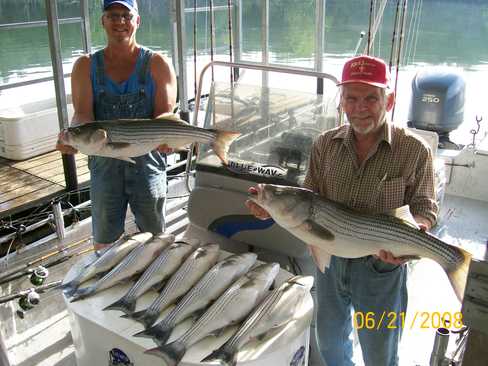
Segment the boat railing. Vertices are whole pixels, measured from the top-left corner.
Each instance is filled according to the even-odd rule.
[[[83,47],[85,52],[89,54],[91,47],[91,41],[89,19],[88,0],[81,0],[80,5],[81,13],[79,17],[73,17],[57,19],[58,24],[73,24],[80,23]],[[49,25],[47,20],[41,20],[37,21],[20,22],[0,24],[0,31],[8,31],[18,29],[41,27],[45,27]],[[0,91],[44,82],[54,80],[55,76],[49,76],[47,77],[37,78],[30,80],[11,83],[0,85]],[[67,77],[71,76],[71,73],[63,73],[63,77]],[[46,2],[50,2],[56,5],[56,0],[46,0]]]
[[[307,69],[292,67],[273,66],[269,65],[252,63],[216,61],[213,61],[204,66],[201,71],[195,100],[195,106],[193,115],[192,124],[196,126],[198,125],[198,117],[201,101],[203,81],[206,72],[210,67],[219,66],[237,69],[248,69],[266,72],[272,72],[281,73],[304,76],[313,77],[319,80],[326,79],[337,85],[338,80],[334,75],[322,72]],[[186,163],[186,187],[189,192],[191,192],[190,179],[194,154],[197,145],[193,144],[189,151]],[[230,85],[232,90],[234,85]],[[343,114],[339,112],[339,117]]]

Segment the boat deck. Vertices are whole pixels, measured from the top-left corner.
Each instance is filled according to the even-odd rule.
[[[16,161],[0,158],[0,219],[50,199],[55,196],[63,192],[65,188],[65,181],[61,154],[57,151],[54,151],[22,161]],[[90,176],[87,164],[87,156],[82,154],[75,155],[79,186],[85,184],[90,180]]]

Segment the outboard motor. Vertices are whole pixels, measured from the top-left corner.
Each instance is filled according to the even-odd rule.
[[[409,113],[408,122],[408,126],[420,129],[434,131],[439,135],[439,148],[459,149],[462,148],[449,140],[449,133],[457,128],[463,122],[464,116],[465,90],[465,82],[460,74],[452,70],[445,68],[427,69],[417,72],[412,82],[412,96]]]

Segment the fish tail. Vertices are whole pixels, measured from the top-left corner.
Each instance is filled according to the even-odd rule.
[[[173,330],[173,327],[166,323],[160,322],[152,327],[133,335],[136,337],[152,338],[159,346],[165,345],[171,334]]]
[[[459,249],[463,255],[463,259],[460,265],[456,267],[456,269],[447,272],[448,277],[451,284],[455,292],[458,299],[462,301],[466,285],[468,274],[470,262],[471,262],[472,254],[460,248]]]
[[[79,286],[79,282],[77,281],[71,281],[60,286],[63,290],[63,292],[66,296],[71,297],[77,290]]]
[[[83,299],[89,296],[95,292],[96,288],[97,287],[91,286],[90,287],[80,288],[82,289],[77,289],[72,295],[70,302],[75,302],[79,300]]]
[[[217,156],[221,159],[226,166],[228,162],[227,157],[228,150],[233,141],[241,134],[237,132],[227,131],[215,130],[217,134],[215,140],[212,144],[212,147]]]
[[[168,366],[175,366],[179,363],[186,353],[186,349],[185,345],[181,342],[176,341],[171,343],[158,347],[150,349],[145,351],[145,353],[151,354],[162,358],[165,362],[164,364]]]
[[[130,314],[134,312],[136,304],[136,299],[132,297],[129,297],[125,296],[120,299],[112,304],[107,306],[102,310],[119,310],[125,313],[126,314]]]
[[[212,353],[201,360],[202,363],[204,363],[213,362],[211,363],[218,362],[220,365],[225,366],[235,366],[237,362],[236,358],[236,354],[225,348],[225,345],[214,351]]]
[[[145,313],[140,319],[139,321],[146,327],[144,328],[148,328],[152,326],[159,316],[159,313],[155,311],[151,310],[149,310],[145,312]]]
[[[157,319],[159,315],[159,313],[151,310],[150,309],[146,309],[140,311],[129,314],[122,315],[123,318],[130,318],[144,325],[145,328],[148,328],[154,324],[154,323]]]

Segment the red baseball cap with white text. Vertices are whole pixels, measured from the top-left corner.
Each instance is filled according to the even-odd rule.
[[[361,83],[383,88],[388,88],[390,80],[390,73],[386,64],[383,60],[375,57],[362,55],[353,58],[347,61],[343,67],[342,78],[341,82],[336,85],[341,85],[351,83]]]

